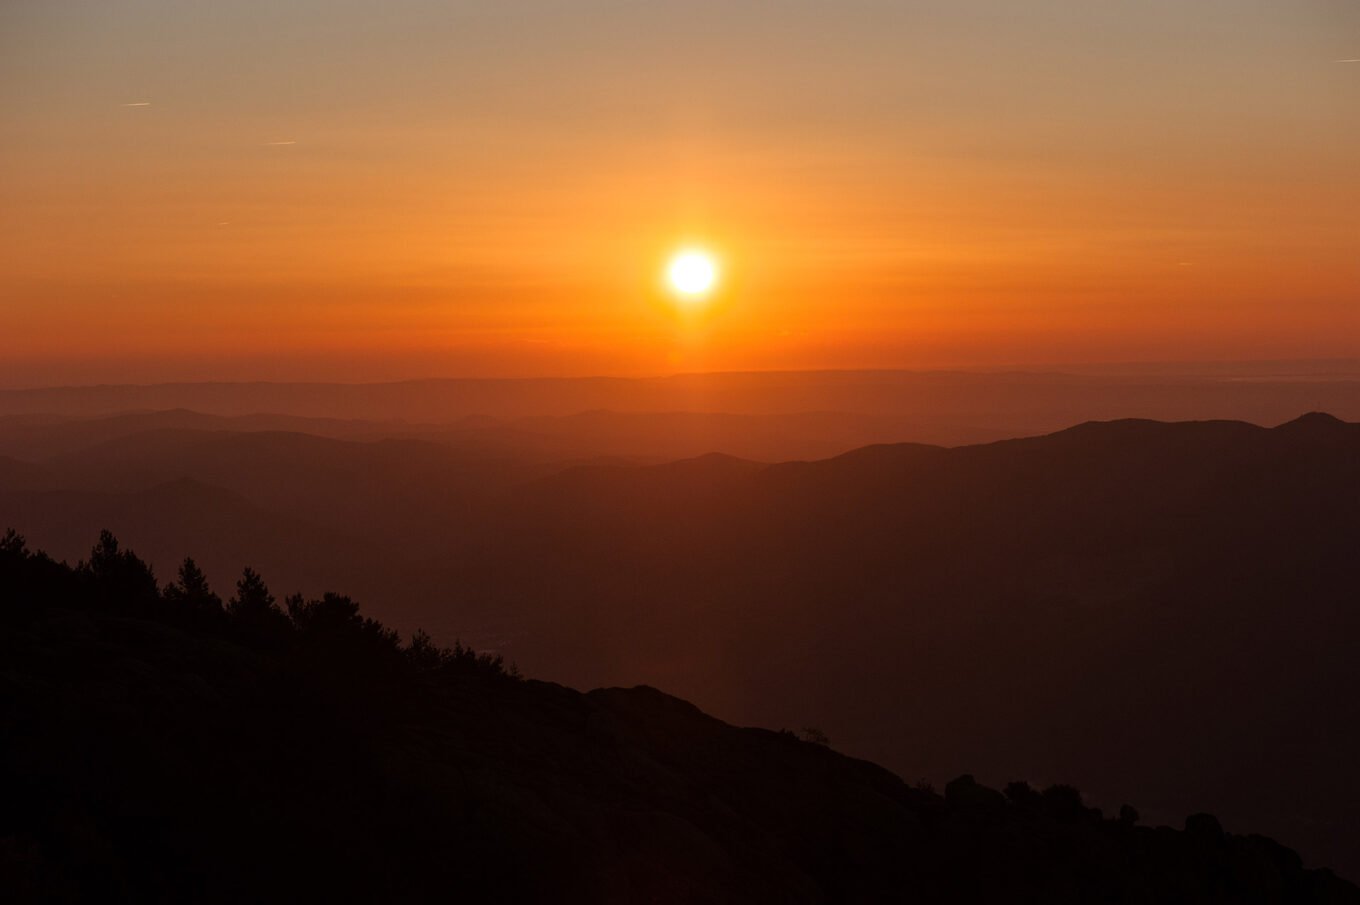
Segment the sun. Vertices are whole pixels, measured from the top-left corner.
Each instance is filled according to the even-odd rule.
[[[666,268],[666,282],[673,294],[680,299],[686,301],[699,301],[708,297],[717,286],[720,275],[720,269],[716,258],[710,253],[701,249],[691,248],[679,251],[672,256]]]

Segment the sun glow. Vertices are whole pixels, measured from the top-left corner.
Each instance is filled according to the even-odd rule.
[[[700,249],[687,249],[676,253],[669,261],[666,271],[666,282],[673,294],[681,300],[691,302],[700,301],[708,297],[716,287],[720,274],[718,263],[712,254]]]

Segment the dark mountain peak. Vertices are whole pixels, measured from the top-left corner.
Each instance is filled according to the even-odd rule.
[[[1281,425],[1276,429],[1294,431],[1328,431],[1351,426],[1348,423],[1328,413],[1317,411],[1313,411],[1305,414],[1293,420]]]
[[[1048,435],[988,444],[994,448],[1029,447],[1113,452],[1126,451],[1132,448],[1196,445],[1204,449],[1242,442],[1264,433],[1265,429],[1257,425],[1237,420],[1160,421],[1151,419],[1129,418],[1104,421],[1088,421]]]
[[[623,711],[646,711],[654,715],[666,715],[678,718],[707,720],[717,723],[691,702],[674,696],[647,684],[630,687],[612,687],[600,688],[587,692],[586,697],[606,707]]]
[[[899,472],[903,469],[944,457],[949,451],[946,447],[915,443],[892,443],[888,444],[874,444],[858,448],[827,459],[808,461],[798,461],[783,463],[774,467],[777,473],[782,475],[807,473],[810,468],[814,474],[826,471],[850,471],[861,474],[876,475]]]
[[[1238,420],[1216,419],[1184,421],[1167,421],[1138,418],[1086,421],[1051,435],[1124,437],[1145,436],[1161,436],[1180,431],[1217,432],[1251,430],[1257,430],[1257,426]]]
[[[1093,442],[1112,443],[1122,443],[1132,440],[1161,437],[1175,428],[1177,424],[1148,419],[1127,418],[1110,420],[1089,420],[1055,432],[1036,437],[1002,441],[985,445],[1004,448],[1017,444],[1040,443],[1088,444]]]
[[[1090,420],[1079,423],[1059,433],[1106,431],[1120,430],[1125,431],[1159,429],[1164,427],[1169,423],[1155,419],[1139,418],[1123,418],[1104,420]]]
[[[714,452],[695,457],[678,460],[650,467],[657,470],[674,474],[739,475],[748,474],[768,467],[764,464],[722,453]]]

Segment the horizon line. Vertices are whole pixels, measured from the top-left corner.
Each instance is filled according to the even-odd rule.
[[[138,382],[61,383],[29,385],[0,385],[0,394],[62,390],[179,387],[245,386],[373,387],[455,382],[495,383],[648,382],[700,377],[731,377],[793,375],[909,374],[922,375],[963,374],[1077,376],[1140,376],[1136,374],[1090,374],[1090,370],[1198,368],[1216,368],[1315,365],[1349,365],[1357,368],[1356,372],[1333,375],[1340,379],[1360,379],[1360,357],[1332,357],[1315,358],[1126,360],[1059,363],[1015,363],[992,365],[960,365],[916,368],[904,367],[724,369],[708,371],[683,371],[636,375],[601,374],[516,376],[431,376],[361,381],[294,379],[290,380],[242,379],[169,380]]]

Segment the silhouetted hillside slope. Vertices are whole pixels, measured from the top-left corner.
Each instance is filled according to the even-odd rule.
[[[939,783],[965,768],[991,784],[1018,777],[1077,783],[1102,806],[1132,797],[1155,819],[1176,823],[1197,807],[1215,811],[1230,829],[1249,827],[1292,840],[1308,860],[1360,875],[1360,666],[1353,652],[1360,641],[1360,427],[1315,414],[1271,430],[1235,422],[1094,422],[1048,436],[970,447],[874,446],[828,460],[767,465],[712,456],[655,467],[528,465],[417,440],[365,443],[266,432],[166,431],[120,436],[40,463],[0,463],[0,518],[63,557],[83,555],[85,525],[107,523],[164,571],[198,549],[215,576],[252,564],[312,595],[332,580],[361,595],[375,615],[404,631],[418,626],[503,651],[537,675],[582,687],[640,682],[666,688],[732,723],[822,727],[842,750]]]
[[[182,478],[123,493],[74,490],[0,493],[0,517],[40,535],[56,550],[83,551],[89,544],[88,524],[115,526],[125,536],[152,541],[154,560],[168,569],[198,548],[209,552],[201,562],[213,574],[235,574],[248,562],[274,576],[291,588],[319,590],[327,581],[343,582],[357,591],[370,591],[401,570],[405,562],[390,546],[361,537],[353,528],[264,508],[236,493],[189,478]],[[374,560],[390,556],[385,567]]]
[[[144,564],[106,535],[77,570],[31,554],[14,535],[0,541],[0,883],[8,901],[247,902],[347,901],[610,902],[876,902],[880,901],[1326,903],[1360,902],[1360,891],[1325,871],[1305,871],[1295,853],[1263,837],[1224,834],[1214,817],[1196,815],[1182,831],[1141,827],[1132,808],[1105,819],[1067,786],[1038,791],[1017,782],[1000,794],[961,776],[941,795],[909,787],[887,771],[785,733],[734,728],[648,687],[579,692],[506,674],[499,660],[416,638],[406,645],[343,597],[290,598],[283,612],[258,577],[247,573],[224,608],[192,563],[162,592]]]
[[[870,448],[824,462],[773,465],[735,476],[730,469],[622,468],[571,471],[519,488],[464,569],[450,571],[448,582],[485,609],[438,626],[501,621],[518,661],[550,676],[596,685],[635,675],[701,702],[725,718],[769,724],[813,722],[849,749],[915,775],[943,777],[963,763],[994,782],[1016,769],[1029,776],[1075,778],[1101,801],[1128,787],[1168,819],[1205,800],[1235,824],[1251,823],[1298,840],[1307,854],[1360,869],[1360,775],[1348,765],[1360,760],[1360,606],[1360,427],[1314,416],[1272,430],[1231,422],[1170,424],[1131,421],[1085,425],[1051,436],[950,450],[915,446]],[[1272,777],[1295,779],[1288,795],[1276,793]]]

